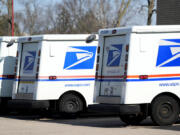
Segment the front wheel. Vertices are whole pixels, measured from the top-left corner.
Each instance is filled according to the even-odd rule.
[[[78,113],[82,111],[83,111],[83,102],[82,100],[78,95],[74,94],[67,94],[65,95],[59,100],[58,105],[59,110],[58,110],[60,113],[61,114],[64,116],[68,116],[72,117],[73,116],[77,116]]]
[[[179,116],[179,105],[177,101],[172,97],[164,95],[159,97],[158,97],[152,102],[151,107],[151,117],[154,123],[156,123],[156,124],[161,126],[170,125],[174,124],[177,120]]]
[[[128,125],[136,125],[140,124],[140,122],[144,120],[146,117],[145,116],[141,114],[136,114],[138,115],[135,114],[131,114],[133,115],[120,115],[121,120]]]

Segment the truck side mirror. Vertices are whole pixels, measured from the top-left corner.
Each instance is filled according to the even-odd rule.
[[[86,38],[86,43],[90,43],[96,39],[96,35],[94,34],[92,34]]]
[[[13,39],[9,41],[7,45],[7,47],[8,47],[12,46],[15,42],[15,40]]]

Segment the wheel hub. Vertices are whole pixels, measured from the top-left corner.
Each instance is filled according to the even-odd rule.
[[[72,101],[68,101],[66,104],[68,112],[76,112],[78,109],[78,103],[74,100],[70,100]]]
[[[165,104],[162,104],[160,108],[159,113],[162,118],[169,118],[172,114],[173,112],[172,105],[168,103],[163,103]]]

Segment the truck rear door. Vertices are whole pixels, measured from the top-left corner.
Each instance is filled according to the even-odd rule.
[[[127,65],[125,64],[126,48],[126,35],[121,35],[123,36],[119,36],[105,37],[104,40],[103,53],[103,57],[101,69],[101,75],[100,92],[100,96],[110,96],[117,97],[121,96],[124,78],[126,73],[126,69],[125,69]]]
[[[33,92],[36,90],[37,84],[36,80],[36,76],[38,72],[37,69],[39,65],[38,64],[39,55],[40,47],[40,43],[38,42],[36,43],[26,43],[22,44],[22,47],[20,55],[21,55],[20,61],[19,76],[18,89],[17,93],[22,95],[23,94],[27,94],[27,99],[29,96],[29,98],[33,96]],[[25,98],[24,96],[23,98]]]

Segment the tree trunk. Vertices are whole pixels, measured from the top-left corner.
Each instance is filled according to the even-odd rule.
[[[126,0],[122,0],[120,8],[118,14],[118,18],[117,22],[116,27],[119,27],[122,19],[123,17],[126,13],[129,6],[131,2],[131,0],[128,0],[126,4],[125,1]]]
[[[148,0],[148,14],[147,25],[151,25],[152,21],[152,17],[154,10],[153,11],[154,7],[154,0]]]

